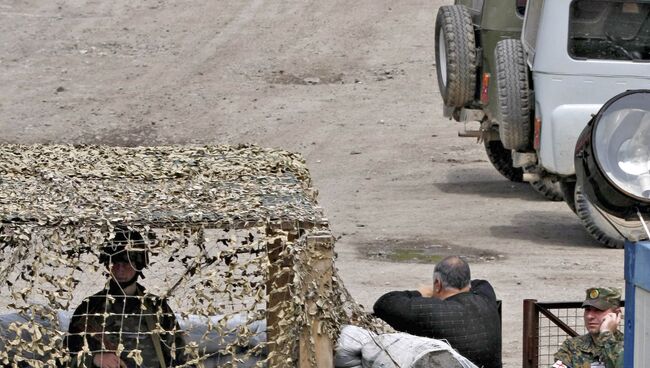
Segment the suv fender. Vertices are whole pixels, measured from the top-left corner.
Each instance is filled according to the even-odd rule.
[[[574,157],[575,144],[580,134],[591,118],[601,108],[602,104],[563,104],[556,107],[547,115],[542,115],[543,111],[536,112],[541,121],[541,130],[539,158],[541,164],[545,167],[554,168],[557,173],[564,176],[569,176],[574,174],[573,155]]]

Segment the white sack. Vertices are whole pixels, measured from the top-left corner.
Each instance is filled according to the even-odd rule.
[[[359,357],[361,361],[361,367],[366,368],[466,368],[477,368],[474,364],[459,354],[448,344],[444,341],[411,335],[404,333],[383,334],[377,335],[364,329],[352,326],[345,326],[342,330],[335,351],[335,368],[359,368]],[[359,349],[361,345],[360,356]]]
[[[346,325],[341,330],[341,332],[335,348],[334,364],[336,368],[361,368],[362,360],[362,356],[361,352],[362,348],[367,342],[372,341],[372,337],[377,335],[374,333],[362,328],[356,326]]]

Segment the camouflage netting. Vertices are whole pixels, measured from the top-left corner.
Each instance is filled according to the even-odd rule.
[[[299,359],[316,367],[314,330],[334,341],[342,324],[352,322],[374,330],[381,327],[352,300],[333,267],[333,241],[302,158],[293,153],[250,146],[189,146],[128,148],[93,146],[36,145],[0,145],[0,322],[0,363],[9,366],[70,366],[99,351],[115,351],[130,366],[139,366],[143,360],[140,349],[130,350],[121,341],[128,331],[108,331],[107,313],[95,315],[103,321],[84,331],[95,344],[86,344],[78,354],[69,354],[65,347],[71,314],[82,302],[105,287],[110,274],[99,261],[100,252],[119,225],[144,234],[149,263],[140,282],[149,293],[166,299],[185,340],[184,355],[188,366],[296,366]],[[151,331],[130,331],[138,342],[170,333],[157,318]],[[163,310],[143,302],[142,310],[159,319]]]

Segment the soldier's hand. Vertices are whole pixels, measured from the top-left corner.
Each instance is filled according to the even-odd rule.
[[[552,368],[571,368],[566,365],[561,362],[563,361],[558,360],[553,364]]]
[[[114,353],[99,353],[94,355],[93,362],[94,366],[104,368],[127,368],[126,364]]]
[[[621,314],[612,312],[611,313],[607,313],[607,314],[603,319],[600,326],[600,332],[608,332],[606,331],[612,332],[612,333],[616,331],[618,327],[621,320]]]

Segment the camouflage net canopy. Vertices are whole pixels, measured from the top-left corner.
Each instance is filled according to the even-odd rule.
[[[352,323],[376,330],[380,327],[350,297],[333,267],[333,240],[311,184],[309,173],[300,155],[252,146],[185,146],[125,148],[119,147],[50,145],[2,145],[0,149],[0,362],[4,366],[84,366],[100,352],[113,352],[129,367],[147,366],[147,352],[169,362],[154,366],[318,366],[316,353],[322,340],[335,341],[342,324]],[[104,291],[111,276],[100,260],[101,253],[115,236],[115,228],[134,230],[143,235],[148,262],[138,282],[147,290],[136,294],[138,310],[114,314],[105,309],[90,311],[86,302],[83,313],[82,350],[70,352],[68,326],[73,311],[93,294],[104,295],[105,303],[131,303]],[[175,344],[173,336],[182,336],[184,344]],[[134,250],[133,243],[126,244],[127,253]],[[135,317],[140,318],[134,323],[124,322]]]

